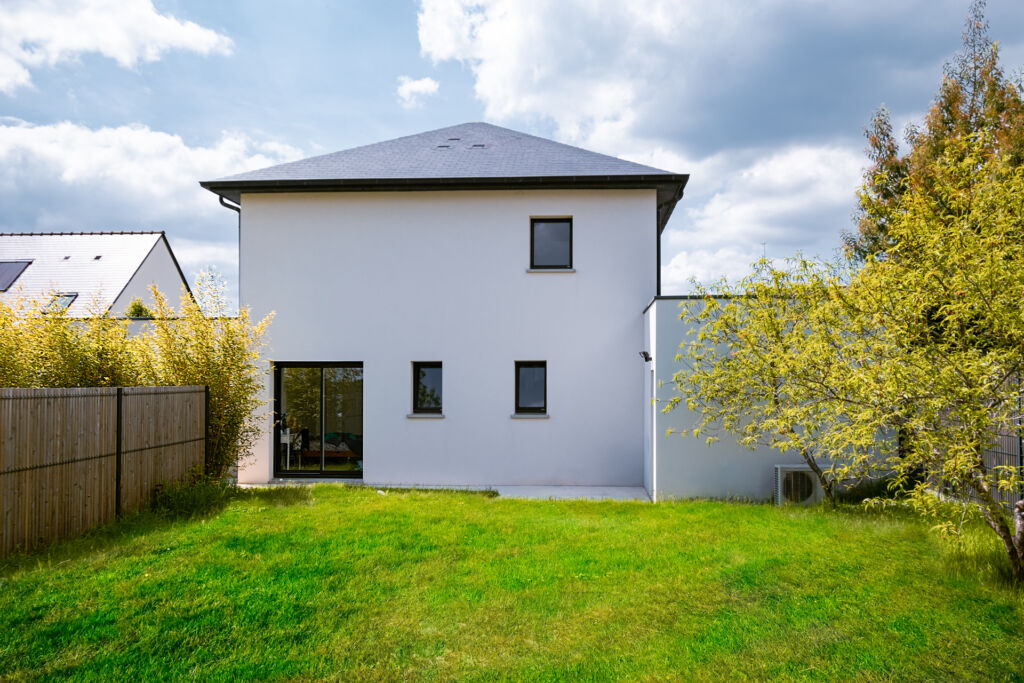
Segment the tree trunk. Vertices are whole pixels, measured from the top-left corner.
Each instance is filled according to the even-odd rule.
[[[800,454],[808,465],[818,478],[821,484],[827,500],[832,510],[836,509],[834,482],[828,479],[822,469],[819,467],[814,458],[807,449],[801,449]]]
[[[1013,517],[1015,525],[1014,543],[1017,551],[1015,563],[1013,567],[1015,577],[1018,582],[1024,582],[1024,498],[1016,503],[1013,509]]]
[[[1003,542],[1015,581],[1019,583],[1024,583],[1024,500],[1018,501],[1009,514],[1015,527],[1012,532],[1008,522],[1005,508],[992,497],[988,483],[982,476],[975,480],[975,488],[982,501],[980,506],[984,518],[986,522],[1000,538]]]

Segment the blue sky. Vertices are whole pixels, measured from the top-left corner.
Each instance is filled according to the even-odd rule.
[[[236,220],[197,181],[467,121],[483,120],[692,176],[690,185],[663,238],[664,293],[686,292],[689,279],[737,278],[764,251],[775,258],[801,252],[829,257],[850,221],[864,160],[862,129],[876,107],[885,103],[899,127],[921,118],[939,83],[943,63],[958,49],[967,0],[721,0],[714,3],[678,0],[465,0],[379,1],[5,0],[0,5],[0,231],[164,229],[188,274],[213,266],[235,284]],[[1024,2],[990,0],[987,14],[1008,73],[1024,65]]]

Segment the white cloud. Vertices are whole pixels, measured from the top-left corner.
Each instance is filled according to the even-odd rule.
[[[663,293],[688,292],[690,277],[709,284],[722,277],[737,280],[764,251],[771,257],[802,253],[830,258],[843,229],[849,229],[864,160],[860,131],[866,120],[836,130],[820,120],[836,106],[814,87],[792,91],[797,82],[826,83],[809,75],[832,69],[808,58],[809,25],[815,32],[813,40],[836,43],[823,57],[868,75],[871,51],[859,52],[864,33],[888,10],[886,0],[866,0],[854,9],[827,3],[768,0],[724,0],[713,4],[679,0],[560,0],[421,0],[418,24],[421,52],[435,62],[457,60],[472,70],[477,95],[488,119],[514,126],[553,127],[554,137],[563,141],[671,171],[691,174],[691,181],[663,237]],[[828,73],[849,91],[851,79]],[[881,77],[869,76],[870,88],[880,87]]]
[[[439,83],[430,77],[426,77],[414,80],[407,76],[403,75],[398,78],[399,84],[396,91],[400,105],[405,108],[413,108],[420,105],[419,97],[424,96],[433,95],[437,93],[439,89]]]
[[[662,271],[663,294],[689,292],[691,278],[707,285],[722,278],[734,281],[748,272],[750,264],[762,256],[775,257],[793,256],[798,252],[827,259],[832,257],[842,231],[851,227],[850,216],[855,206],[855,190],[860,181],[864,159],[859,148],[837,144],[815,146],[801,145],[749,152],[750,160],[730,169],[721,157],[704,161],[700,166],[718,180],[698,189],[694,197],[685,197],[675,210],[683,215],[674,217],[662,238],[663,253],[671,259]]]
[[[73,60],[86,53],[99,53],[114,60],[122,67],[131,68],[139,63],[156,61],[169,49],[184,49],[204,55],[213,53],[230,54],[232,47],[230,38],[190,21],[182,21],[157,11],[150,0],[5,0],[0,6],[0,92],[8,94],[31,83],[30,69]]]
[[[859,150],[833,146],[795,146],[773,151],[748,166],[728,175],[723,186],[699,207],[687,209],[694,242],[702,248],[726,240],[733,244],[751,240],[787,247],[806,243],[808,235],[792,235],[793,231],[818,215],[825,219],[834,208],[845,207],[848,214],[853,207],[854,192],[860,178],[863,157]],[[823,230],[835,235],[841,226],[823,225],[808,229]]]
[[[724,279],[734,283],[750,271],[750,265],[762,255],[759,247],[756,253],[750,250],[726,246],[712,249],[685,249],[675,254],[668,263],[662,267],[662,276],[661,281],[663,294],[673,294],[692,293],[692,281],[711,287],[717,282]]]
[[[257,142],[242,134],[225,131],[213,145],[189,145],[179,136],[136,125],[94,129],[67,122],[40,126],[9,118],[0,118],[0,205],[7,207],[0,214],[0,231],[70,231],[163,229],[188,276],[213,264],[228,276],[228,282],[234,288],[237,263],[237,226],[235,214],[220,207],[214,195],[198,186],[198,182],[303,157],[301,150],[275,142]]]
[[[727,41],[736,23],[731,16],[737,12],[705,6],[699,14],[690,9],[689,4],[672,0],[635,0],[626,4],[617,0],[565,0],[555,3],[538,0],[423,0],[418,18],[418,32],[422,53],[436,62],[455,60],[468,64],[475,76],[475,93],[484,104],[486,117],[498,121],[521,117],[553,120],[560,138],[578,143],[633,131],[640,111],[650,105],[649,99],[660,83],[673,83],[676,88],[686,84],[686,70],[677,67],[676,59],[692,53],[693,38],[713,26],[717,40]]]
[[[212,267],[222,272],[236,269],[238,260],[238,244],[232,243],[191,239],[179,237],[170,237],[169,241],[179,263],[184,270],[192,272],[206,270]]]
[[[0,119],[0,192],[13,191],[25,184],[49,183],[56,192],[63,188],[88,188],[122,196],[144,208],[139,217],[150,220],[171,215],[186,216],[207,206],[210,194],[198,186],[197,181],[275,164],[302,156],[298,149],[278,143],[258,143],[241,134],[224,132],[214,146],[189,146],[179,136],[153,130],[140,124],[94,129],[67,122],[38,126],[13,118]]]

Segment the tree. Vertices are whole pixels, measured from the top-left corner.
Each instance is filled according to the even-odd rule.
[[[961,50],[945,65],[942,82],[922,126],[909,128],[905,137],[909,151],[902,155],[893,131],[889,112],[883,107],[876,112],[865,132],[868,142],[867,154],[872,163],[865,171],[863,185],[858,194],[857,233],[844,235],[844,242],[851,257],[861,262],[872,256],[882,259],[891,257],[893,244],[892,223],[903,210],[903,198],[914,189],[928,191],[934,181],[932,172],[935,162],[944,157],[949,144],[977,132],[987,133],[982,158],[1003,158],[1010,170],[1024,164],[1024,102],[1021,85],[1007,78],[1000,67],[998,45],[989,39],[984,0],[974,0],[968,13]]]
[[[135,297],[130,302],[125,312],[126,316],[130,318],[145,319],[153,318],[153,313],[144,303],[140,297]]]
[[[863,344],[872,344],[877,336],[872,325],[851,334],[858,320],[851,316],[844,292],[845,268],[796,258],[780,269],[765,259],[754,265],[754,272],[734,287],[720,282],[714,295],[702,287],[703,301],[696,305],[684,305],[681,315],[695,338],[682,344],[676,359],[687,366],[673,377],[678,393],[667,402],[666,412],[683,403],[700,415],[691,435],[708,435],[709,442],[717,439],[722,431],[730,434],[746,447],[766,446],[779,452],[797,452],[819,479],[829,504],[834,508],[837,482],[867,474],[875,458],[879,425],[866,420],[849,421],[846,410],[857,400],[849,384],[850,371],[865,354]]]
[[[1024,168],[1009,155],[994,157],[992,133],[985,131],[948,141],[943,154],[929,169],[930,184],[915,185],[903,199],[902,211],[891,224],[894,259],[869,261],[853,277],[847,296],[857,303],[856,317],[877,320],[883,327],[887,353],[877,355],[856,373],[857,395],[880,397],[871,404],[870,422],[905,425],[909,448],[895,464],[901,474],[923,469],[925,478],[909,489],[910,501],[916,508],[939,517],[941,528],[952,529],[960,522],[947,506],[936,506],[937,498],[977,508],[1004,545],[1015,578],[1024,581],[1024,499],[1011,508],[1000,500],[1000,495],[1019,491],[1022,481],[1019,467],[993,466],[984,457],[998,430],[1019,426],[1024,358]],[[862,417],[851,412],[852,422]]]
[[[1024,168],[1008,156],[993,157],[991,133],[981,132],[947,142],[943,155],[927,170],[931,183],[912,186],[889,227],[893,242],[891,259],[872,258],[855,270],[798,260],[782,270],[763,260],[737,288],[724,288],[725,298],[705,297],[704,306],[682,312],[683,319],[697,325],[696,338],[681,345],[690,367],[674,378],[679,392],[668,408],[683,402],[702,415],[694,434],[728,431],[746,445],[765,444],[779,451],[797,451],[818,474],[828,493],[830,483],[879,470],[891,472],[905,502],[937,520],[937,529],[957,534],[968,512],[976,510],[1004,545],[1013,577],[1024,582],[1024,500],[1007,504],[1021,493],[1024,475],[1019,466],[995,464],[986,457],[999,431],[1018,428],[1024,418],[1021,412],[1024,364]],[[904,448],[893,454],[892,433],[901,433]],[[823,456],[832,462],[827,469],[816,462]]]

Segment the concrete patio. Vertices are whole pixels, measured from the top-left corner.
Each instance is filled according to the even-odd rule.
[[[390,488],[440,489],[477,491],[493,490],[501,497],[522,499],[559,500],[584,499],[589,500],[632,500],[650,502],[650,498],[643,487],[609,486],[516,485],[483,487],[453,486],[388,486],[355,480],[342,480],[330,478],[287,479],[276,478],[265,484],[240,484],[240,488],[253,488],[321,484],[331,484],[377,488],[385,492]]]

